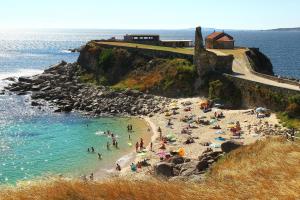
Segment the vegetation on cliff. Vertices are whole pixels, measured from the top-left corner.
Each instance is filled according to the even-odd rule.
[[[145,200],[162,199],[229,199],[295,199],[299,198],[300,178],[300,168],[298,167],[300,160],[300,147],[299,142],[289,143],[283,138],[270,138],[267,140],[259,141],[248,146],[244,146],[230,153],[215,164],[207,175],[207,179],[203,183],[175,182],[167,182],[154,179],[142,181],[137,181],[118,179],[105,180],[100,182],[84,182],[77,180],[64,180],[60,179],[52,181],[44,181],[33,183],[31,185],[14,188],[2,188],[0,199],[10,200],[27,199],[80,199],[84,200],[95,199],[141,199]]]
[[[205,75],[204,83],[202,87],[203,92],[205,90],[208,95],[209,99],[214,100],[212,101],[219,102],[225,104],[226,107],[234,108],[238,108],[241,106],[242,102],[241,96],[241,92],[234,84],[231,80],[220,74],[216,73],[209,73]]]
[[[277,116],[282,124],[284,126],[290,128],[295,128],[300,130],[300,95],[297,95],[289,97],[287,106],[285,110],[285,112],[279,112],[277,115]]]
[[[155,94],[160,94],[166,96],[185,96],[194,94],[194,84],[197,77],[197,72],[194,65],[192,65],[187,59],[171,58],[151,58],[130,52],[125,49],[117,48],[104,48],[100,47],[96,48],[91,43],[86,50],[89,53],[82,53],[79,59],[81,65],[84,65],[84,71],[81,76],[81,81],[99,85],[111,86],[113,89],[122,90],[127,88],[139,90],[143,92],[149,92]]]
[[[157,93],[164,92],[165,95],[170,96],[186,96],[194,94],[194,83],[197,77],[197,73],[194,65],[193,65],[188,61],[184,59],[153,59],[148,63],[144,66],[137,69],[131,72],[120,82],[113,87],[116,88],[132,88],[137,89],[141,91],[149,91],[153,93]]]

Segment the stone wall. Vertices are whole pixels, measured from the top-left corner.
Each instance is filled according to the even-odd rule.
[[[194,64],[196,67],[200,78],[204,76],[208,73],[214,71],[216,71],[224,73],[232,73],[232,66],[234,57],[232,55],[226,56],[219,56],[212,52],[208,51],[204,49],[202,32],[201,31],[201,27],[197,27],[195,33],[195,47]]]
[[[241,93],[242,106],[246,108],[257,107],[261,106],[266,107],[275,111],[283,111],[286,107],[288,102],[288,98],[295,95],[300,94],[300,92],[293,90],[278,87],[264,84],[253,81],[240,78],[227,74],[223,75],[233,82],[237,89],[239,89]]]

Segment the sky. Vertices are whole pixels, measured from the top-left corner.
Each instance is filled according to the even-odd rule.
[[[269,29],[282,27],[286,28],[291,27],[300,27],[300,0],[200,0],[0,0],[0,29],[11,28],[79,28],[98,29],[180,29],[193,28],[200,25],[204,27],[224,29]]]

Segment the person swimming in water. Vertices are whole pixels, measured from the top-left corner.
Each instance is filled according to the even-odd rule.
[[[110,150],[110,144],[111,143],[107,142],[107,150]]]
[[[92,154],[93,153],[95,152],[94,147],[91,147]]]

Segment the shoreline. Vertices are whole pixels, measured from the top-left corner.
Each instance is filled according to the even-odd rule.
[[[130,150],[111,164],[114,165],[108,168],[100,168],[93,172],[95,180],[99,180],[112,177],[117,176],[121,174],[126,170],[130,168],[131,163],[136,161],[137,157],[137,154],[135,149]],[[150,144],[153,140],[153,137],[155,137],[154,130],[150,125],[149,121],[146,118],[148,117],[140,116],[127,116],[125,117],[131,120],[140,120],[145,124],[141,125],[141,126],[145,127],[146,133],[142,134],[143,133],[138,134],[143,138],[146,145],[145,149],[149,149],[150,148]],[[117,163],[121,165],[122,170],[119,172],[115,170],[115,166]],[[111,116],[114,117],[119,117],[117,116]],[[147,130],[150,128],[150,131]],[[149,134],[151,135],[149,137],[148,133]]]
[[[152,117],[142,117],[149,125],[153,131],[151,139],[153,143],[153,152],[150,151],[149,145],[147,146],[147,150],[145,158],[149,159],[148,163],[151,164],[151,168],[152,168],[161,162],[157,154],[160,151],[161,141],[157,139],[159,138],[158,127],[161,127],[163,137],[172,133],[176,139],[176,143],[167,143],[165,152],[177,150],[181,148],[185,148],[185,153],[184,157],[191,159],[193,163],[198,160],[198,157],[202,155],[207,149],[209,147],[215,152],[221,152],[221,144],[227,141],[233,141],[243,145],[247,145],[277,133],[283,132],[284,130],[279,123],[274,113],[272,113],[270,117],[259,119],[254,115],[249,114],[251,109],[241,110],[229,110],[213,108],[212,112],[207,113],[197,114],[201,111],[198,106],[200,101],[205,99],[201,97],[197,97],[195,98],[189,98],[173,99],[173,102],[177,102],[178,108],[178,114],[173,116],[165,116],[166,112],[156,114]],[[211,115],[213,115],[214,111],[222,111],[226,117],[217,122],[221,127],[221,131],[225,132],[220,135],[215,133],[219,130],[211,129],[211,125],[197,125],[197,128],[191,130],[193,134],[189,135],[180,133],[181,130],[189,124],[181,121],[182,118],[187,115],[194,115],[205,117],[209,119]],[[123,171],[119,175],[124,178],[143,180],[152,177],[153,175],[149,168],[143,168],[137,172],[132,172],[129,166],[121,170]],[[231,136],[232,134],[228,128],[232,122],[236,123],[237,121],[240,123],[243,133],[239,139]],[[171,117],[173,125],[171,129],[165,125]],[[190,144],[185,144],[186,139],[193,137],[194,142]],[[219,141],[215,139],[219,136],[225,137],[225,141]],[[192,111],[187,112],[183,110],[189,106],[192,107]],[[183,102],[191,102],[192,104],[188,106],[182,105]],[[141,161],[140,157],[135,157],[135,163]],[[213,146],[204,146],[203,143],[209,143]],[[250,124],[251,128],[249,130],[248,128]],[[277,130],[274,133],[273,130]]]

